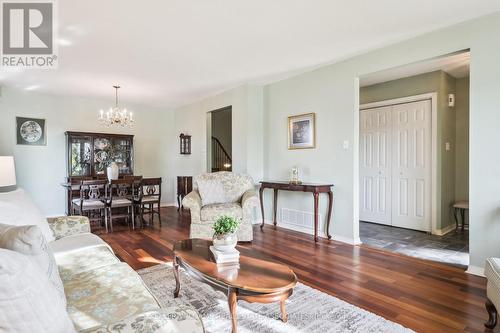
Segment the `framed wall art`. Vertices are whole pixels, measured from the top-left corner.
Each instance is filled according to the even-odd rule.
[[[16,117],[16,128],[17,144],[24,145],[46,145],[46,136],[45,119],[30,118],[20,117]]]
[[[288,117],[288,149],[306,149],[315,148],[316,144],[315,114],[316,113],[309,113],[307,114],[296,115]]]

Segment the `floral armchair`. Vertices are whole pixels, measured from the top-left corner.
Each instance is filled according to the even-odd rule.
[[[252,223],[254,208],[259,205],[258,197],[254,187],[253,179],[247,175],[223,171],[223,172],[210,173],[204,174],[194,177],[193,186],[193,191],[188,194],[182,201],[182,205],[190,209],[191,217],[190,238],[211,238],[213,234],[212,226],[219,217],[223,215],[231,216],[241,220],[237,235],[239,241],[253,241],[253,235]],[[214,193],[217,192],[216,187],[223,189],[223,199],[216,203],[204,204],[204,201],[214,201],[206,196],[211,194],[205,190],[203,194],[204,198],[200,194],[199,185],[210,183],[214,188]]]

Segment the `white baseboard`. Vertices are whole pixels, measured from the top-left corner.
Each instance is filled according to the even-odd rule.
[[[434,232],[435,235],[442,236],[456,229],[456,225],[452,224],[450,224],[450,225],[444,228],[440,229],[436,229]]]
[[[313,229],[301,228],[294,225],[278,221],[277,226],[287,229],[304,233],[311,235],[315,235]],[[358,245],[362,244],[362,243],[359,237],[355,239],[353,238],[346,237],[337,235],[332,235],[332,240],[353,245]],[[265,219],[265,224],[273,225],[273,221]],[[325,234],[324,236],[321,232],[317,235],[322,238],[327,238]],[[261,220],[259,220],[259,225],[261,222]]]
[[[477,266],[469,265],[467,271],[466,269],[466,273],[473,275],[484,277],[485,277],[484,272],[484,268],[482,267]]]
[[[332,239],[339,242],[346,243],[352,245],[361,245],[362,243],[361,239],[359,237],[355,238],[346,237],[337,235],[332,235]]]

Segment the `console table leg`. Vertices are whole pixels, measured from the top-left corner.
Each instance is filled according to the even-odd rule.
[[[274,193],[273,208],[273,215],[274,213],[273,220],[274,226],[278,225],[277,224],[277,209],[278,193],[278,189],[274,189]]]
[[[281,318],[283,322],[287,322],[288,320],[288,315],[286,311],[285,302],[285,300],[281,300],[280,303],[280,308],[282,316],[282,318]]]
[[[261,210],[262,219],[262,223],[260,227],[262,229],[264,227],[265,219],[264,211],[263,196],[263,192],[264,188],[262,186],[259,191],[260,202]]]
[[[313,193],[314,197],[314,241],[317,242],[318,240],[318,235],[317,237],[318,231],[318,205],[319,193]]]
[[[334,192],[330,191],[328,193],[329,199],[328,214],[327,227],[327,231],[326,229],[328,239],[331,239],[330,228],[330,224],[332,212],[333,204],[333,193]]]
[[[176,283],[176,287],[174,291],[174,298],[176,298],[179,296],[180,286],[179,267],[177,257],[174,256],[173,263],[173,270],[175,278]]]
[[[231,318],[232,324],[232,333],[237,333],[237,295],[238,293],[236,288],[229,288],[228,293],[228,301]]]

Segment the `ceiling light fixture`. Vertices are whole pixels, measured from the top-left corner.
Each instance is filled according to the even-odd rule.
[[[115,92],[115,106],[107,111],[105,113],[102,108],[99,112],[99,118],[100,123],[108,127],[115,126],[128,127],[132,127],[134,121],[133,116],[133,112],[129,111],[125,108],[121,109],[118,105],[118,90],[120,86],[114,84]]]

